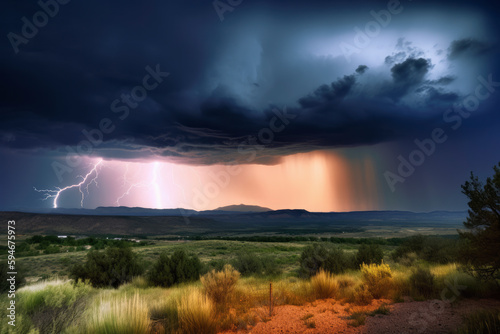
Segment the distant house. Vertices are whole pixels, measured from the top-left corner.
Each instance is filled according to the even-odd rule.
[[[69,236],[63,235],[60,236],[58,236],[58,238],[65,239]]]
[[[122,240],[122,238],[114,238],[114,240]]]

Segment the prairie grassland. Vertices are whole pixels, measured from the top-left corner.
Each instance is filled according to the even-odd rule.
[[[65,277],[71,263],[84,261],[85,252],[79,252],[43,255],[19,259],[30,271],[30,276],[55,272],[61,277],[29,285],[18,290],[17,294],[16,325],[15,330],[5,322],[0,323],[0,333],[65,333],[70,334],[95,333],[192,333],[201,331],[209,333],[231,329],[243,329],[253,326],[256,322],[269,320],[269,306],[292,305],[304,305],[317,299],[333,298],[341,303],[368,305],[375,298],[391,299],[397,303],[408,297],[418,300],[440,298],[441,292],[451,285],[462,285],[461,297],[489,297],[491,291],[496,291],[494,286],[482,283],[460,269],[459,265],[453,263],[440,265],[428,263],[418,258],[410,266],[401,261],[395,263],[389,255],[394,250],[394,246],[382,246],[385,261],[383,265],[362,266],[361,270],[349,268],[344,273],[332,275],[323,271],[308,279],[298,278],[301,251],[312,242],[281,243],[203,240],[188,242],[162,242],[135,249],[147,267],[164,251],[170,252],[179,249],[198,256],[205,266],[205,276],[194,282],[181,284],[168,288],[152,287],[146,276],[140,276],[116,289],[96,289],[82,282],[76,284]],[[283,273],[273,276],[241,276],[232,269],[215,266],[221,263],[231,263],[239,251],[258,257],[272,256],[277,266],[281,267]],[[9,300],[5,294],[0,297],[0,316],[5,319]],[[341,249],[352,256],[360,245],[342,244]],[[270,285],[272,281],[272,297],[270,301]]]
[[[136,248],[134,250],[143,260],[146,265],[153,263],[163,251],[170,252],[177,249],[185,250],[188,253],[197,255],[203,263],[208,264],[217,261],[229,261],[239,252],[251,253],[260,256],[272,255],[278,265],[282,268],[285,275],[292,275],[294,271],[298,269],[298,264],[301,252],[304,247],[314,242],[292,242],[288,243],[272,242],[247,242],[219,240],[202,240],[200,241],[179,242],[173,241],[157,241],[152,245]],[[77,251],[68,253],[46,254],[17,258],[19,264],[29,269],[28,275],[31,280],[53,278],[54,276],[67,277],[69,269],[72,265],[83,262],[88,251]],[[359,245],[346,244],[341,244],[342,249],[348,253],[354,253],[357,249]],[[388,254],[394,247],[388,246],[384,246],[384,251]]]
[[[0,325],[1,333],[41,333],[56,332],[72,334],[89,333],[212,333],[218,331],[232,329],[245,329],[259,321],[267,321],[269,317],[269,297],[270,279],[263,277],[240,277],[234,270],[222,275],[206,276],[198,281],[169,288],[149,287],[146,280],[140,276],[116,289],[95,289],[82,282],[76,284],[67,280],[46,281],[21,288],[18,292],[17,324],[14,330],[4,322]],[[317,299],[333,297],[337,300],[361,305],[371,302],[374,292],[378,297],[391,298],[395,301],[402,297],[411,295],[413,287],[410,279],[415,270],[407,267],[383,265],[379,266],[365,266],[363,271],[351,271],[337,276],[322,272],[306,280],[285,276],[272,280],[272,302],[273,306],[286,305],[303,305]],[[484,296],[485,291],[476,279],[463,272],[454,264],[441,265],[429,265],[428,269],[434,277],[434,287],[438,298],[440,288],[445,288],[447,283],[456,281],[465,287],[464,296],[473,295]],[[6,316],[7,299],[3,295],[0,304],[2,317]],[[217,294],[212,292],[224,279],[227,286]],[[220,297],[226,291],[226,296]],[[47,320],[41,321],[44,316]]]

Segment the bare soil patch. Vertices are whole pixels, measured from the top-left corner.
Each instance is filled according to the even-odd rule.
[[[260,322],[248,330],[227,331],[223,334],[259,334],[282,333],[354,333],[385,334],[395,333],[399,334],[428,333],[438,334],[443,333],[447,334],[455,330],[461,325],[463,316],[482,308],[490,309],[495,308],[500,309],[500,301],[491,299],[463,300],[453,304],[435,300],[417,302],[413,301],[407,301],[403,303],[390,304],[390,300],[374,300],[369,306],[358,306],[346,303],[342,303],[333,299],[320,300],[300,306],[285,305],[275,307],[272,317],[266,321]],[[373,311],[385,304],[390,309],[390,314],[366,315],[365,324],[355,327],[351,324],[355,321],[349,318],[354,312],[368,313]],[[266,310],[262,308],[257,311],[261,314]]]

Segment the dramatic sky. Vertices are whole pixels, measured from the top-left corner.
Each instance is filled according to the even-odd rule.
[[[301,208],[313,211],[392,210],[466,210],[466,199],[459,188],[472,171],[485,178],[500,160],[500,84],[498,32],[500,11],[494,1],[291,1],[251,0],[123,1],[31,0],[4,2],[1,13],[0,75],[0,210],[60,207],[136,206],[162,208],[210,209],[232,204],[262,205],[273,209]]]

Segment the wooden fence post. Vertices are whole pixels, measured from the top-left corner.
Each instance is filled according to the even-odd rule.
[[[272,314],[273,305],[272,296],[272,282],[270,282],[270,286],[269,301],[269,315],[271,318]]]

